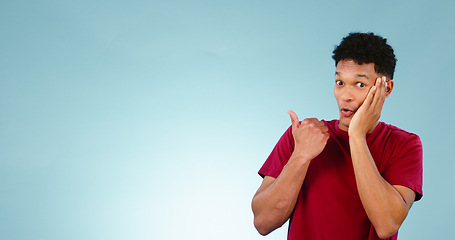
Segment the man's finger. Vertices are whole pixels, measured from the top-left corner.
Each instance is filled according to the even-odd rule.
[[[324,134],[325,141],[326,141],[330,138],[330,134],[327,132],[322,133]]]
[[[372,104],[374,96],[376,95],[377,88],[376,84],[370,88],[368,93],[363,103],[361,104],[364,105],[365,105],[368,109],[371,104]]]
[[[311,123],[315,123],[319,121],[317,118],[307,118],[303,120],[301,124],[306,125],[310,124]]]
[[[328,131],[328,127],[326,126],[322,126],[324,127],[319,127],[320,131],[323,133],[327,133]]]
[[[382,76],[380,79],[379,77],[379,81],[377,81],[375,85],[376,87],[376,92],[371,104],[374,108],[380,101],[380,99],[383,93],[384,83],[383,85],[384,79]]]
[[[378,95],[379,95],[377,101],[376,99],[374,106],[376,110],[376,108],[380,111],[382,111],[382,109],[385,99],[386,91],[387,81],[386,83],[386,78],[385,76],[381,78],[381,82],[380,91]]]
[[[292,123],[292,127],[295,129],[297,129],[299,125],[299,123],[298,116],[293,111],[289,110],[288,113],[290,116]]]
[[[382,105],[384,102],[386,97],[387,87],[387,80],[385,76],[383,78],[383,84],[382,88],[381,101]]]
[[[321,127],[325,126],[324,122],[322,121],[318,121],[314,124],[318,127]]]

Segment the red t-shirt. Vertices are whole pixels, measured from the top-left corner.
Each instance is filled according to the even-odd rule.
[[[379,239],[372,225],[367,216],[360,199],[356,184],[349,146],[348,133],[338,127],[339,120],[323,121],[329,130],[330,137],[322,153],[311,161],[294,210],[290,218],[288,240],[300,240],[304,239],[319,240],[348,239],[352,240]],[[407,132],[391,125],[380,122],[376,128],[366,136],[368,146],[379,172],[386,181],[392,185],[400,185],[408,187],[416,192],[416,202],[422,197],[422,147],[420,139],[417,135]],[[290,126],[280,139],[259,172],[261,176],[269,176],[277,178],[292,154],[294,147],[294,140]],[[398,239],[396,234],[388,239]]]

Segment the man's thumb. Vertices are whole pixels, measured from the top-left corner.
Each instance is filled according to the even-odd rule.
[[[294,128],[298,128],[299,124],[298,116],[293,111],[289,110],[288,113],[290,116],[292,123],[292,127]]]

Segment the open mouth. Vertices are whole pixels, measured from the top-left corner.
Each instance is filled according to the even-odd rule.
[[[355,111],[347,108],[341,108],[341,110],[340,110],[342,115],[346,117],[348,117],[355,113]]]

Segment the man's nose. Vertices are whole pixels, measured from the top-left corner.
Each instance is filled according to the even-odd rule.
[[[354,97],[353,92],[351,88],[352,87],[347,87],[343,89],[341,97],[343,101],[349,102],[354,100]]]

